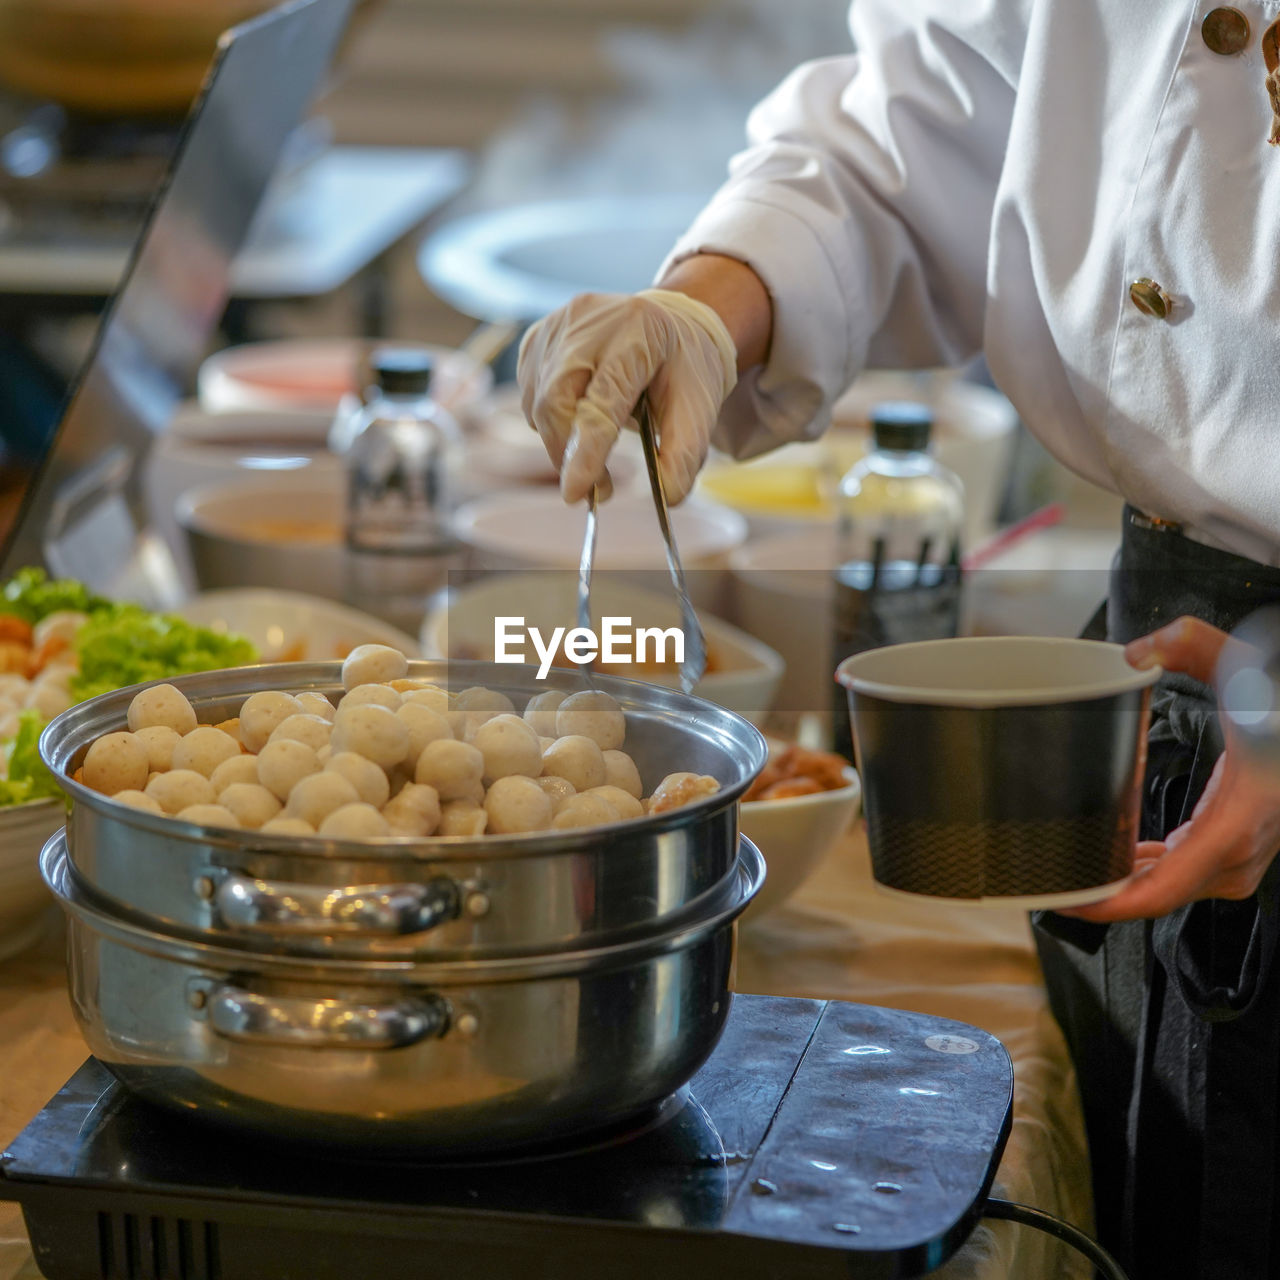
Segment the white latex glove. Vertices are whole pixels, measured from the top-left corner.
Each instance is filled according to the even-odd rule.
[[[561,493],[567,502],[579,502],[597,485],[605,496],[611,487],[605,462],[622,428],[636,428],[633,409],[646,389],[657,432],[661,472],[668,501],[676,504],[687,495],[705,459],[720,407],[736,383],[737,356],[733,340],[719,315],[710,307],[682,293],[655,289],[633,295],[583,294],[531,327],[521,343],[517,372],[525,415],[538,431],[555,466],[561,471]]]

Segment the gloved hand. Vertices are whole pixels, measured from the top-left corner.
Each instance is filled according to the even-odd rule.
[[[634,295],[582,294],[529,329],[521,343],[517,372],[525,415],[539,432],[553,462],[561,472],[561,493],[568,503],[584,499],[595,485],[605,497],[611,488],[606,465],[608,453],[624,427],[637,427],[632,411],[646,389],[658,437],[660,468],[668,501],[676,504],[687,495],[705,458],[720,408],[737,381],[737,354],[728,329],[713,308],[680,292],[652,289]]]

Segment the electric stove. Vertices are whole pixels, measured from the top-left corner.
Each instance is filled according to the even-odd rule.
[[[135,1100],[91,1057],[0,1158],[0,1197],[21,1202],[37,1263],[52,1280],[421,1280],[651,1280],[697,1274],[756,1280],[916,1276],[938,1267],[962,1244],[979,1215],[1010,1128],[1013,1073],[1001,1042],[974,1027],[918,1014],[845,1003],[738,995],[716,1051],[685,1090],[622,1130],[499,1160],[434,1164],[261,1140]]]

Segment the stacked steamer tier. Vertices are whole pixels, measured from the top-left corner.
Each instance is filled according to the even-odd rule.
[[[41,753],[74,802],[67,829],[44,850],[44,876],[70,919],[69,967],[74,1011],[93,1053],[130,1089],[149,1100],[215,1121],[287,1137],[471,1155],[559,1141],[639,1115],[687,1082],[711,1052],[727,1018],[734,921],[763,881],[763,861],[738,830],[736,802],[765,761],[765,744],[751,724],[717,706],[657,686],[597,677],[593,687],[615,698],[626,719],[626,743],[647,794],[673,769],[716,778],[720,788],[681,807],[593,826],[464,837],[353,838],[210,826],[130,807],[73,780],[93,742],[125,728],[136,688],[96,698],[57,718],[44,733]],[[344,694],[339,664],[290,664],[202,674],[174,681],[205,725],[234,719],[250,694],[319,692],[336,705]],[[530,668],[482,663],[416,662],[406,676],[453,690],[481,687],[502,693],[520,710],[538,693],[581,691],[582,675],[565,670],[537,683]]]

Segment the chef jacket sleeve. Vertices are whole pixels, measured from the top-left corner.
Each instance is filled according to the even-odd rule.
[[[698,251],[723,254],[751,265],[772,296],[773,334],[768,363],[744,376],[722,411],[714,443],[743,458],[788,441],[815,437],[828,425],[832,403],[864,367],[921,367],[962,363],[981,350],[992,209],[1009,137],[1017,73],[1033,0],[855,0],[849,18],[857,53],[802,65],[751,113],[747,148],[731,161],[729,179],[679,242],[663,268]]]

